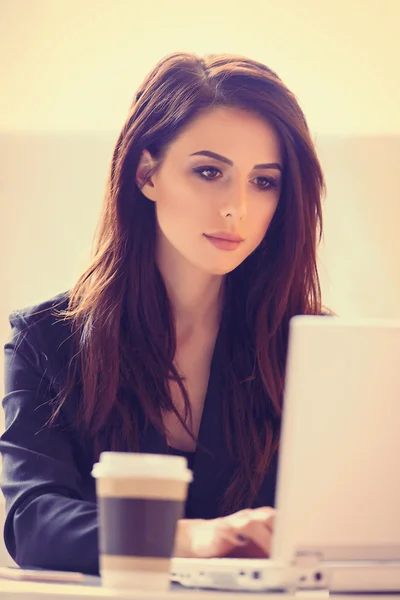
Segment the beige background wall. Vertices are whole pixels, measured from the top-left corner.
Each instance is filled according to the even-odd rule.
[[[250,4],[232,0],[204,0],[200,3],[172,0],[149,3],[128,0],[0,0],[0,269],[0,338],[4,341],[8,334],[7,314],[11,309],[39,301],[70,287],[86,264],[113,146],[134,92],[142,79],[163,55],[179,49],[203,54],[218,51],[237,52],[262,61],[274,69],[295,92],[309,120],[327,178],[328,196],[325,205],[325,240],[321,252],[321,276],[326,303],[342,315],[400,316],[399,239],[400,207],[400,66],[400,0],[256,0]]]
[[[400,0],[251,0],[202,0],[198,2],[183,0],[154,0],[147,2],[136,0],[0,0],[0,36],[2,91],[0,98],[0,130],[112,130],[118,128],[137,84],[162,56],[170,51],[187,50],[201,53],[232,51],[252,56],[272,67],[297,94],[315,131],[335,133],[391,133],[400,130],[398,104],[400,81],[399,63],[400,47],[399,34]]]

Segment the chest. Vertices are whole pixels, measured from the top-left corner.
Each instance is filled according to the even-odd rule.
[[[194,438],[187,432],[174,412],[163,412],[163,421],[168,445],[186,451],[196,451],[196,440],[198,436],[202,417],[205,399],[207,392],[210,374],[210,368],[214,343],[201,345],[194,345],[190,348],[183,349],[177,352],[175,361],[180,375],[184,378],[184,382],[189,398],[191,408],[192,418],[185,421],[186,425]],[[169,387],[173,403],[180,415],[184,418],[184,400],[177,383],[171,382]]]

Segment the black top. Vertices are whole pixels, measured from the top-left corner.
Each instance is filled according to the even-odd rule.
[[[195,452],[185,451],[169,446],[168,449],[170,454],[178,456],[181,456],[187,459],[187,465],[190,470],[193,470],[194,463],[195,457]]]
[[[37,306],[14,312],[10,317],[12,332],[5,349],[5,396],[3,402],[5,414],[5,432],[0,438],[0,452],[3,458],[2,490],[6,500],[5,543],[10,554],[20,566],[79,571],[98,575],[98,527],[95,482],[90,473],[95,460],[92,443],[78,436],[72,427],[73,416],[80,406],[81,398],[79,388],[74,391],[63,406],[57,428],[44,427],[52,412],[48,404],[62,388],[71,349],[71,330],[67,321],[57,319],[52,313],[53,306],[62,301],[58,308],[66,308],[68,295],[63,294]],[[199,433],[198,448],[192,458],[193,482],[190,487],[185,512],[186,518],[214,518],[219,516],[218,505],[233,475],[235,465],[228,453],[223,436],[220,398],[222,382],[218,366],[220,345],[218,336],[211,364],[210,376]],[[169,450],[166,440],[150,425],[146,428],[139,422],[139,446],[141,452],[168,454]],[[275,457],[262,485],[253,506],[274,506],[277,458]]]

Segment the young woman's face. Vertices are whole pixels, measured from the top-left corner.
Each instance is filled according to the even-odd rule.
[[[178,253],[193,265],[213,275],[223,275],[233,270],[255,250],[263,239],[277,207],[281,188],[282,168],[281,148],[275,131],[265,120],[243,110],[229,107],[217,107],[199,117],[187,127],[176,140],[171,143],[159,169],[142,191],[149,199],[155,202],[158,227],[157,252]],[[142,157],[142,164],[151,156],[145,151]]]

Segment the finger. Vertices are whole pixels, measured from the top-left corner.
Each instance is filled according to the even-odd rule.
[[[254,542],[269,557],[272,541],[272,533],[270,529],[264,523],[257,520],[251,520],[246,523],[242,524],[241,526],[236,528],[236,534],[241,535],[247,538],[250,542]]]
[[[245,509],[232,514],[225,517],[225,521],[226,520],[234,524],[238,522],[244,522],[250,520],[268,521],[275,515],[276,511],[273,507],[260,507],[255,509]]]
[[[253,509],[249,515],[249,518],[252,519],[262,520],[264,519],[268,520],[275,516],[277,510],[271,507],[258,507],[260,508]]]
[[[260,559],[264,558],[264,559],[268,556],[258,545],[253,542],[250,542],[245,545],[233,547],[229,552],[227,556],[233,558],[256,558]]]
[[[268,510],[255,510],[248,513],[244,513],[240,512],[230,516],[223,521],[230,524],[238,533],[250,522],[254,522],[264,526],[269,530],[270,534],[273,534],[274,520],[275,513],[273,509]]]
[[[265,526],[268,528],[272,535],[274,532],[275,516],[273,515],[272,514],[270,518],[266,523],[265,521]]]
[[[276,510],[270,507],[261,507],[257,509],[254,509],[250,515],[249,514],[249,519],[263,523],[273,534]]]
[[[195,529],[192,540],[192,551],[195,556],[205,558],[224,556],[228,555],[232,548],[246,545],[248,540],[244,541],[243,537],[238,537],[235,529],[226,522],[225,519],[216,519],[203,524]]]
[[[243,533],[237,531],[237,529],[231,524],[223,519],[216,527],[215,531],[217,537],[226,541],[233,546],[241,546],[247,544],[249,540]]]
[[[245,509],[231,515],[210,521],[208,525],[204,524],[200,529],[194,543],[197,555],[206,556],[226,556],[235,548],[239,550],[249,548],[259,556],[260,551],[264,556],[269,553],[270,541],[273,531],[273,521],[275,513],[275,509],[268,507],[261,507],[257,509]],[[249,535],[245,532],[251,523],[255,524],[249,528]],[[255,546],[260,547],[259,552]]]

